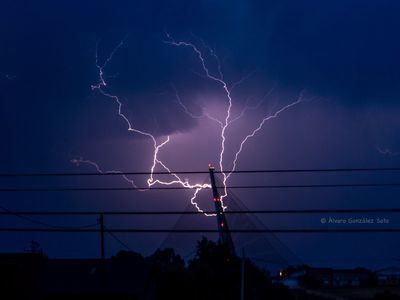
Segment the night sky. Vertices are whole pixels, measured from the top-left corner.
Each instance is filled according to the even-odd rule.
[[[99,81],[96,65],[96,46],[99,61],[104,62],[119,42],[124,41],[104,70],[108,91],[121,99],[124,112],[136,127],[149,132],[162,142],[169,135],[171,140],[160,152],[160,158],[174,171],[206,171],[209,162],[217,165],[220,148],[220,126],[207,118],[191,118],[176,101],[175,89],[188,110],[197,116],[206,113],[220,119],[225,118],[227,99],[221,86],[206,78],[197,55],[189,47],[175,47],[166,43],[169,34],[176,40],[190,42],[206,51],[208,45],[218,56],[225,81],[231,84],[245,78],[233,91],[233,115],[239,115],[246,104],[253,107],[227,131],[226,169],[231,169],[233,157],[241,141],[262,119],[301,97],[305,100],[269,121],[244,147],[237,166],[237,170],[394,167],[400,166],[400,37],[400,3],[395,1],[138,1],[0,1],[0,126],[2,133],[0,152],[0,173],[37,172],[96,172],[92,166],[71,164],[71,159],[82,157],[96,162],[105,170],[148,171],[152,163],[152,144],[148,138],[128,132],[126,124],[118,115],[116,103],[90,88]],[[400,245],[397,233],[369,234],[315,234],[279,235],[280,239],[304,262],[315,265],[356,266],[378,267],[396,265]],[[0,193],[0,205],[11,210],[185,210],[189,203],[191,191],[151,191],[143,193],[131,192]],[[398,208],[400,187],[376,188],[293,189],[281,190],[235,190],[235,194],[251,209]],[[1,233],[1,251],[23,251],[32,239],[38,241],[50,257],[92,257],[98,255],[98,235],[28,233]],[[386,183],[400,181],[400,172],[365,173],[232,175],[228,185],[261,184]],[[400,219],[395,213],[352,215],[260,216],[265,225],[271,228],[339,228],[338,225],[320,224],[323,216],[388,218],[391,223],[374,227],[400,228]],[[1,178],[0,187],[129,186],[120,178],[70,177],[66,178]],[[107,221],[110,226],[171,228],[178,217],[111,217]],[[127,235],[119,236],[135,250],[147,255],[159,247],[165,235]],[[35,217],[35,219],[59,225],[83,225],[97,222],[95,217],[70,220],[59,217]],[[1,226],[35,226],[28,222],[14,217],[1,217]],[[211,208],[209,191],[202,191],[199,200],[203,208]],[[107,255],[111,255],[121,247],[111,237],[107,241]],[[211,73],[218,74],[217,60],[208,54],[207,61]],[[186,176],[191,182],[208,182],[207,174]],[[146,186],[146,176],[134,177],[139,186]],[[347,225],[342,228],[367,228],[368,225]]]

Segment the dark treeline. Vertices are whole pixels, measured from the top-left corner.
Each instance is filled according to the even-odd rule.
[[[245,271],[244,282],[244,299],[326,299],[317,294],[308,292],[312,290],[320,290],[322,284],[314,279],[310,271],[315,270],[307,266],[290,267],[280,272],[281,277],[301,271],[306,271],[299,279],[302,287],[291,289],[280,283],[279,278],[270,275],[268,271],[261,268],[248,259],[243,262],[241,258],[233,256],[226,245],[203,238],[197,244],[193,258],[186,262],[170,248],[156,250],[152,255],[145,257],[133,251],[120,251],[114,256],[109,259],[102,260],[96,259],[48,259],[41,251],[26,253],[0,253],[0,299],[83,299],[87,300],[98,299],[142,299],[146,300],[161,299],[188,299],[199,300],[207,299],[230,300],[241,299],[241,282],[243,266]],[[369,299],[399,299],[389,292],[380,294],[375,291]],[[366,277],[365,285],[372,286],[376,285],[373,278]]]
[[[2,299],[144,299],[217,299],[222,300],[229,299],[240,299],[241,291],[241,282],[242,260],[235,256],[230,255],[230,251],[224,244],[218,243],[202,238],[197,244],[193,259],[186,262],[170,248],[156,250],[152,255],[145,257],[133,251],[120,251],[114,256],[109,259],[102,260],[96,259],[49,259],[39,251],[35,253],[6,253],[0,254],[0,295]],[[260,268],[249,260],[245,260],[245,266],[244,295],[246,299],[310,299],[309,294],[306,298],[300,291],[294,292],[282,285],[273,284],[268,272]]]
[[[186,264],[180,256],[175,254],[173,249],[158,250],[152,255],[146,258],[135,253],[127,252],[119,252],[114,259],[130,259],[139,260],[147,264],[149,271],[149,275],[155,285],[155,293],[156,299],[240,299],[241,285],[241,273],[242,261],[237,257],[231,256],[228,248],[223,244],[216,243],[204,238],[197,245],[195,257]],[[248,299],[294,299],[286,288],[282,286],[273,285],[270,277],[266,271],[260,269],[250,261],[246,259],[245,266],[245,298]]]

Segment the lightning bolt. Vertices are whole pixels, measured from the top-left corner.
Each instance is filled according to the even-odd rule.
[[[219,156],[219,166],[223,179],[223,188],[224,192],[221,196],[221,203],[224,210],[227,208],[224,204],[223,199],[228,195],[227,186],[227,181],[228,179],[236,169],[237,161],[242,151],[244,146],[248,140],[256,135],[262,128],[266,122],[277,117],[279,114],[303,101],[302,95],[295,101],[281,108],[272,115],[265,116],[256,128],[241,141],[239,148],[235,154],[235,158],[233,162],[233,167],[230,173],[224,172],[224,157],[226,146],[227,134],[226,136],[227,130],[231,124],[241,118],[249,107],[247,105],[237,117],[231,119],[231,113],[233,105],[232,90],[248,78],[246,76],[230,86],[225,81],[219,59],[214,50],[207,46],[202,42],[205,48],[209,51],[210,55],[216,59],[217,63],[218,74],[211,74],[206,61],[204,53],[193,43],[185,41],[177,41],[168,33],[166,33],[167,39],[165,43],[178,47],[186,47],[192,49],[199,59],[205,77],[213,81],[221,86],[225,94],[228,104],[225,116],[222,121],[216,118],[212,117],[205,113],[204,115],[220,124],[221,128],[220,138],[221,136],[221,146]],[[197,118],[200,116],[193,116],[179,99],[180,104],[188,114],[190,116]]]
[[[194,43],[186,41],[177,41],[166,32],[166,40],[163,42],[171,46],[189,48],[197,57],[201,66],[202,72],[201,76],[215,83],[220,86],[225,96],[227,104],[225,114],[219,118],[213,116],[203,108],[201,114],[195,114],[188,109],[181,99],[177,89],[172,85],[175,95],[176,102],[188,116],[194,119],[206,118],[218,124],[220,128],[220,146],[218,163],[219,169],[222,175],[223,191],[220,201],[224,210],[228,207],[224,205],[223,199],[228,195],[227,182],[231,175],[236,170],[238,159],[244,148],[245,144],[259,132],[267,122],[276,118],[285,111],[304,101],[302,93],[297,100],[280,108],[272,114],[264,116],[255,128],[247,135],[242,139],[238,148],[235,153],[231,171],[228,173],[224,171],[226,165],[225,160],[226,144],[228,137],[228,130],[231,124],[235,122],[244,116],[247,110],[258,108],[272,91],[268,92],[255,106],[248,105],[249,97],[246,101],[246,105],[237,116],[232,117],[232,110],[234,101],[232,95],[232,90],[242,83],[244,80],[248,79],[249,75],[230,85],[225,80],[219,58],[213,49],[209,47],[201,40],[202,48],[198,47]],[[207,216],[215,216],[215,214],[206,214],[196,201],[198,194],[201,190],[211,188],[211,184],[190,183],[188,179],[183,179],[177,174],[171,171],[167,164],[159,159],[159,153],[170,141],[170,136],[167,136],[162,139],[158,139],[151,133],[138,128],[131,122],[124,112],[122,103],[119,97],[108,91],[107,82],[105,76],[105,69],[116,53],[125,44],[125,38],[114,48],[104,62],[100,64],[98,53],[98,42],[96,45],[95,61],[98,72],[98,79],[97,83],[91,86],[92,90],[98,92],[115,103],[117,107],[117,115],[125,122],[128,132],[144,136],[152,141],[152,162],[147,183],[147,188],[140,191],[146,191],[156,184],[163,185],[179,185],[194,191],[190,199],[192,205],[200,212]],[[78,166],[81,164],[87,164],[92,166],[100,173],[108,173],[121,174],[122,178],[133,187],[138,188],[133,179],[126,176],[122,171],[114,170],[105,171],[95,162],[81,158],[70,160]],[[155,178],[154,173],[157,166],[161,167],[164,170],[171,176],[171,180],[163,180]],[[216,60],[217,74],[213,74],[208,66],[208,62],[205,55],[207,54]],[[203,49],[207,49],[208,53],[203,53]]]
[[[116,95],[110,93],[107,89],[107,82],[105,76],[105,69],[117,51],[124,45],[125,39],[124,39],[114,48],[102,64],[99,62],[98,49],[98,42],[96,46],[96,67],[98,71],[98,82],[91,86],[92,90],[97,91],[102,95],[116,103],[117,107],[117,114],[126,124],[128,132],[144,136],[151,140],[153,148],[153,153],[152,164],[150,168],[150,174],[147,180],[148,189],[137,189],[143,191],[150,189],[154,184],[169,185],[178,184],[185,188],[194,189],[193,195],[190,202],[195,206],[198,211],[204,213],[204,212],[198,205],[195,200],[199,191],[205,188],[211,188],[210,184],[190,184],[188,180],[184,180],[170,170],[165,163],[158,158],[159,151],[170,141],[170,136],[167,136],[163,141],[159,142],[153,134],[135,127],[123,111],[123,106],[120,98]],[[78,166],[81,164],[88,164],[95,168],[98,172],[103,174],[108,173],[121,174],[122,178],[132,186],[138,188],[134,181],[126,176],[122,171],[116,170],[112,170],[106,171],[102,170],[98,163],[81,158],[76,159],[72,159],[71,162]],[[174,178],[169,181],[162,180],[154,178],[154,171],[157,166],[160,166]],[[205,214],[211,216],[212,214]]]
[[[395,152],[391,150],[388,148],[382,148],[378,146],[376,146],[376,149],[380,154],[385,155],[392,156],[396,156],[400,155],[400,152]]]
[[[12,80],[16,79],[16,75],[6,74],[4,74],[4,78],[8,80]]]
[[[74,164],[78,167],[81,165],[79,164],[86,164],[90,165],[94,167],[98,173],[105,174],[121,174],[122,178],[127,182],[133,187],[141,191],[145,191],[143,189],[139,189],[133,180],[126,176],[122,171],[116,170],[109,170],[105,171],[101,169],[99,165],[97,163],[90,160],[86,160],[82,158],[74,158],[76,159],[72,159],[70,162]]]

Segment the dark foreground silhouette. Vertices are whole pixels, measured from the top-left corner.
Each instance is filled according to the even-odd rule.
[[[144,257],[140,254],[130,251],[120,251],[113,258],[104,260],[70,259],[49,259],[41,253],[0,254],[0,293],[1,299],[141,299],[240,299],[242,262],[240,258],[231,256],[228,248],[224,245],[203,238],[198,244],[194,258],[185,264],[184,260],[171,249],[160,249],[148,257]],[[246,260],[244,264],[245,273],[244,288],[244,299],[326,299],[315,293],[309,293],[306,286],[302,289],[289,289],[281,284],[276,284],[268,273],[254,264],[250,260]],[[395,296],[389,293],[377,295],[375,299],[399,299]]]

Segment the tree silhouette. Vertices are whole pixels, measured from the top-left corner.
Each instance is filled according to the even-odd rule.
[[[187,299],[187,296],[190,295],[190,279],[188,278],[184,260],[179,255],[178,256],[172,248],[166,248],[168,249],[157,250],[150,256],[146,258],[150,272],[150,276],[155,284],[156,289],[155,290],[157,299]]]

